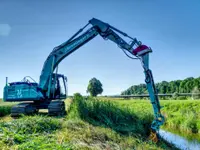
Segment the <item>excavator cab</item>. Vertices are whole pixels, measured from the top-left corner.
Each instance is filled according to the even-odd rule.
[[[67,77],[66,77],[63,75],[55,73],[54,72],[51,76],[51,80],[49,81],[49,85],[50,87],[47,92],[48,98],[50,100],[51,100],[49,104],[48,105],[48,113],[50,116],[53,115],[62,115],[66,114],[65,105],[64,101],[67,97]]]
[[[50,99],[66,99],[67,97],[67,77],[63,75],[59,74],[56,74],[56,73],[52,75],[51,85],[50,92]]]

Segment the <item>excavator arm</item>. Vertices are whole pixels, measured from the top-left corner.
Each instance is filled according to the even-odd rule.
[[[51,76],[54,71],[60,62],[66,57],[76,50],[81,46],[88,42],[90,40],[94,38],[98,33],[94,27],[92,27],[80,36],[74,39],[68,41],[54,48],[54,49],[50,54],[46,60],[43,67],[40,77],[39,87],[43,90],[45,91],[49,89],[51,88],[49,87],[51,82],[50,83]]]
[[[60,45],[54,48],[53,50],[48,57],[45,62],[41,73],[39,85],[41,89],[46,90],[49,88],[49,79],[51,79],[51,75],[60,62],[66,57],[73,52],[86,43],[91,40],[97,35],[101,35],[104,39],[108,39],[114,42],[119,46],[122,48],[127,50],[130,51],[133,46],[128,44],[117,34],[113,31],[111,26],[110,25],[94,18],[89,21],[89,25],[90,24],[94,25],[84,33],[78,37],[76,38],[75,38],[79,33],[83,31],[83,29],[87,27],[88,24],[81,29],[67,41]],[[135,41],[137,39],[134,39],[134,43]]]
[[[147,47],[146,45],[142,45],[142,43],[135,38],[133,38],[129,36],[125,33],[108,24],[101,21],[97,19],[94,18],[89,21],[89,23],[82,28],[76,33],[67,41],[60,45],[54,48],[53,50],[48,57],[44,64],[41,74],[40,79],[39,86],[43,91],[47,91],[51,88],[51,84],[50,80],[53,73],[56,68],[61,61],[66,57],[83,45],[98,35],[102,36],[104,39],[108,39],[112,41],[118,45],[125,53],[125,54],[131,58],[136,59],[130,56],[131,55],[137,57],[135,58],[141,60],[144,71],[145,76],[145,80],[150,97],[150,100],[152,104],[155,118],[151,126],[152,131],[150,137],[150,138],[156,142],[157,142],[157,138],[156,133],[159,129],[159,128],[164,122],[164,118],[160,111],[161,108],[157,94],[151,70],[149,68],[149,53],[152,52],[151,48]],[[118,35],[120,34],[130,39],[131,39],[131,43],[129,44],[123,39]],[[78,36],[90,23],[92,27],[82,34]],[[51,93],[49,92],[48,91],[47,96]],[[126,54],[127,51],[130,55]]]

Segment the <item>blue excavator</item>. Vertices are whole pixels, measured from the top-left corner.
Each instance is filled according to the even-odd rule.
[[[41,73],[40,77],[39,84],[34,81],[31,77],[27,76],[22,81],[16,82],[8,83],[8,78],[6,78],[6,84],[4,90],[3,98],[5,102],[23,102],[16,105],[12,107],[11,112],[11,117],[17,117],[23,114],[27,115],[37,113],[41,109],[48,109],[48,114],[57,116],[66,114],[65,106],[64,101],[67,97],[67,77],[61,74],[58,74],[58,66],[61,61],[66,57],[79,48],[94,38],[99,35],[106,40],[110,40],[116,44],[129,58],[134,59],[138,59],[141,61],[145,76],[145,80],[150,97],[150,100],[153,107],[155,119],[153,121],[151,125],[151,129],[150,138],[155,142],[158,140],[157,135],[160,126],[164,123],[165,119],[160,110],[161,108],[157,94],[152,74],[152,72],[149,68],[149,53],[153,51],[151,48],[143,44],[135,38],[130,37],[129,35],[106,23],[94,18],[92,18],[86,25],[73,35],[70,39],[58,46],[54,48],[45,61]],[[93,25],[83,33],[82,34],[83,30],[89,25]],[[120,35],[130,40],[130,42],[126,42]]]

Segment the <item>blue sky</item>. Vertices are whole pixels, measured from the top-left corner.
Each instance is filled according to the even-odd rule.
[[[3,88],[5,84],[5,76],[9,77],[9,82],[20,81],[24,76],[29,75],[38,81],[45,60],[54,47],[69,39],[80,28],[84,26],[90,19],[94,17],[106,22],[136,38],[152,48],[153,52],[150,56],[150,67],[153,72],[155,82],[159,82],[163,80],[167,81],[186,78],[191,76],[196,77],[200,77],[200,29],[200,3],[198,0],[188,1],[179,0],[175,1],[171,0],[166,1],[152,0],[114,0],[105,0],[97,1],[87,0],[83,1],[79,0],[60,0],[56,1],[38,0],[31,1],[19,0],[0,0],[0,70],[0,98],[3,94]],[[92,77],[96,77],[102,82],[104,90],[103,95],[112,94],[118,94],[130,86],[135,84],[144,83],[144,77],[143,70],[139,61],[129,59],[115,44],[110,41],[105,41],[99,36],[97,37],[63,60],[59,66],[59,72],[65,74],[68,78],[69,95],[78,92],[85,94],[88,82]]]

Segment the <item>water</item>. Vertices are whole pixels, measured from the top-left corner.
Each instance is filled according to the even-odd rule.
[[[175,134],[162,130],[160,130],[159,133],[162,138],[169,142],[173,144],[177,147],[183,150],[200,150],[200,142],[196,141],[197,140],[189,141],[187,139]]]

